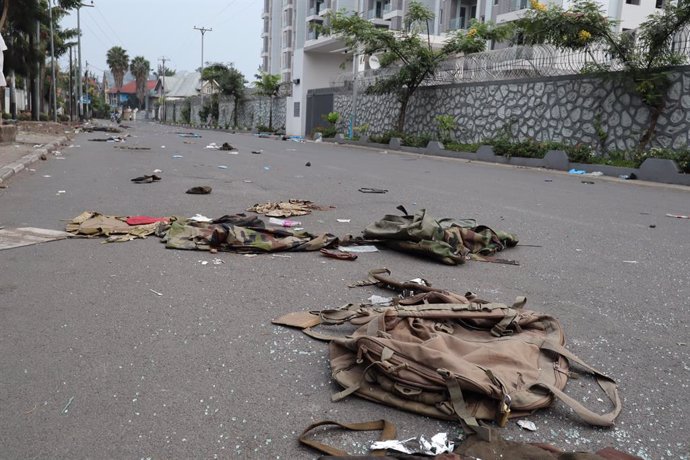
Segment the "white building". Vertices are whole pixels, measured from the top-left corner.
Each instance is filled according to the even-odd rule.
[[[323,111],[315,97],[308,100],[308,92],[315,89],[344,86],[351,82],[353,74],[353,58],[340,39],[320,35],[311,25],[322,23],[328,11],[346,10],[359,13],[378,26],[396,30],[402,28],[403,18],[410,0],[264,0],[263,27],[262,70],[272,74],[280,74],[288,92],[286,123],[286,133],[292,135],[308,135]],[[492,20],[497,23],[505,23],[521,17],[530,7],[530,0],[419,0],[436,15],[430,29],[435,42],[444,41],[445,34],[454,30],[468,28],[471,19]],[[661,8],[664,0],[597,0],[613,19],[619,20],[618,31],[636,28],[651,14]],[[547,3],[560,4],[567,8],[571,0],[547,0]],[[367,61],[361,60],[357,66],[359,71],[367,69]]]

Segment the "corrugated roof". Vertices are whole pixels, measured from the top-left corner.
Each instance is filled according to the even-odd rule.
[[[196,72],[179,72],[175,75],[165,77],[165,93],[166,97],[175,97],[184,98],[193,96],[199,94],[200,82],[200,73]]]
[[[120,93],[127,94],[136,94],[136,81],[132,81],[119,88],[110,88],[108,92],[112,94]],[[148,80],[146,83],[146,90],[151,91],[155,89],[158,80]]]

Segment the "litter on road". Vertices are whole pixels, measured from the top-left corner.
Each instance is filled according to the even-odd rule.
[[[389,191],[386,189],[382,189],[374,188],[364,187],[357,190],[361,191],[359,192],[366,193],[372,193],[381,194],[386,193]]]
[[[212,191],[212,187],[208,186],[194,186],[196,187],[192,187],[185,192],[188,194],[210,194]]]
[[[280,217],[301,216],[310,214],[314,210],[318,210],[322,211],[330,209],[327,207],[321,206],[307,200],[291,199],[287,201],[258,203],[247,209],[247,211],[253,212],[271,217]]]
[[[286,219],[281,219],[273,217],[269,218],[269,224],[276,225],[288,228],[292,227],[296,227],[302,224],[300,223],[302,222]]]
[[[321,254],[327,257],[333,258],[341,260],[346,260],[351,261],[355,260],[359,257],[355,254],[342,251],[323,248],[320,250]]]
[[[526,430],[531,431],[537,431],[537,428],[534,422],[526,420],[517,420],[517,425]]]
[[[673,214],[666,214],[666,217],[668,217],[680,219],[690,219],[690,217],[689,215]]]
[[[153,174],[154,175],[147,175],[141,176],[131,179],[132,182],[137,183],[149,183],[156,182],[161,180],[161,177],[157,175]]]
[[[69,232],[31,227],[21,227],[12,229],[8,228],[0,228],[0,250],[8,249],[64,239],[74,236]]]
[[[353,253],[370,253],[379,252],[376,246],[370,245],[359,245],[355,246],[341,246],[337,249],[344,252]]]

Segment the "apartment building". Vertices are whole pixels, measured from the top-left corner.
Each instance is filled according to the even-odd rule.
[[[403,28],[403,19],[411,0],[264,0],[263,27],[262,71],[280,75],[288,93],[286,121],[286,133],[293,135],[308,135],[319,121],[325,106],[318,103],[314,97],[308,97],[310,90],[349,85],[355,74],[368,68],[368,62],[363,56],[356,60],[341,40],[330,36],[320,36],[314,25],[323,23],[330,11],[345,10],[362,15],[377,26],[397,30]],[[459,29],[467,29],[472,19],[482,21],[491,20],[497,23],[503,23],[519,19],[530,7],[530,0],[419,0],[434,13],[434,21],[430,26],[433,42],[441,43],[447,34]],[[663,6],[663,0],[598,0],[609,16],[620,21],[618,30],[635,29],[648,16]],[[567,8],[573,0],[546,0],[546,3],[558,4]]]

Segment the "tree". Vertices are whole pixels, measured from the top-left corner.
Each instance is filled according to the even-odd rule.
[[[136,80],[136,92],[139,103],[139,108],[144,108],[145,104],[146,90],[146,85],[150,71],[150,62],[141,56],[137,56],[132,59],[130,66],[130,69]]]
[[[118,46],[114,46],[107,51],[106,62],[110,69],[113,75],[116,88],[122,88],[124,76],[129,68],[129,57],[126,50]]]
[[[47,1],[36,2],[35,0],[4,0],[3,5],[3,11],[7,13],[2,31],[4,36],[8,38],[8,48],[5,53],[4,68],[6,74],[19,76],[31,81],[37,77],[45,82],[46,67],[45,62],[50,53],[50,43],[48,39],[50,24],[50,16]],[[68,11],[77,7],[79,0],[59,0],[52,10],[54,34],[55,58],[60,57],[67,49],[64,42],[77,35],[76,29],[67,29],[63,30],[60,26],[60,20]],[[40,25],[41,42],[36,42],[36,27],[37,21]],[[28,90],[33,93],[33,85],[27,85]]]
[[[551,44],[561,49],[587,51],[594,47],[603,47],[614,63],[623,67],[622,78],[630,84],[632,89],[648,107],[651,115],[649,125],[638,141],[638,150],[643,151],[655,135],[657,121],[665,107],[670,81],[665,71],[670,66],[679,65],[685,63],[685,56],[673,48],[673,38],[690,24],[690,2],[683,1],[673,2],[666,1],[661,12],[651,16],[633,33],[614,34],[615,22],[609,20],[598,4],[591,0],[575,0],[567,10],[555,5],[546,6],[535,0],[531,0],[532,9],[518,23],[518,29],[528,44]],[[593,61],[586,70],[603,71],[611,70],[611,63],[597,63],[593,55],[589,53]]]
[[[270,74],[262,71],[261,73],[254,76],[258,79],[254,82],[254,86],[258,89],[258,94],[269,97],[270,101],[269,112],[269,129],[273,131],[273,124],[272,126],[273,116],[272,117],[273,109],[273,101],[276,96],[278,96],[282,85],[280,81],[281,77],[277,74]]]
[[[167,67],[168,66],[162,67],[160,65],[158,70],[153,72],[153,73],[157,78],[161,76],[165,76],[167,77],[176,75],[176,71]]]
[[[404,132],[404,128],[407,109],[410,99],[423,82],[434,75],[443,61],[459,53],[483,51],[487,40],[498,39],[508,36],[509,30],[508,26],[496,26],[491,23],[483,23],[473,22],[467,31],[460,30],[449,36],[445,43],[439,47],[433,48],[430,37],[430,24],[434,17],[434,13],[417,1],[411,1],[404,19],[403,31],[396,31],[378,27],[363,17],[342,11],[328,14],[330,25],[323,28],[324,33],[341,38],[349,49],[358,54],[377,55],[382,69],[389,69],[383,76],[378,76],[373,84],[367,87],[367,94],[394,94],[400,106],[396,127],[397,132]]]
[[[207,81],[215,81],[219,86],[221,94],[233,97],[235,107],[233,117],[234,126],[237,126],[239,108],[245,97],[245,86],[247,82],[243,74],[235,68],[233,64],[214,63],[204,67],[201,79]]]

